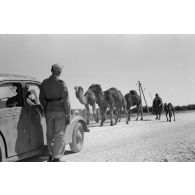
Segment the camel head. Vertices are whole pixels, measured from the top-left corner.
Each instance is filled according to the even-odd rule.
[[[84,96],[88,97],[86,98],[94,96],[94,92],[90,89],[89,89],[85,92]]]
[[[105,100],[108,102],[110,102],[112,98],[112,92],[109,90],[107,90],[103,92]]]
[[[83,94],[84,92],[83,88],[80,86],[76,86],[74,87],[76,96],[78,98],[80,94]]]
[[[75,86],[74,88],[77,93],[80,93],[84,91],[82,87],[80,86]]]
[[[167,103],[164,103],[164,109],[168,109],[168,107]]]

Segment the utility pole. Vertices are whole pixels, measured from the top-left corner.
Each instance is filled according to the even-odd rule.
[[[141,89],[141,84],[139,80],[138,82],[139,94],[140,95],[141,105],[143,105],[142,102]]]
[[[149,109],[147,105],[146,99],[143,91],[141,82],[139,80],[138,83],[140,95],[141,98],[141,94],[142,94],[145,102],[148,113],[149,113]]]

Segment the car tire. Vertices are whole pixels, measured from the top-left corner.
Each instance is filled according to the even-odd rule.
[[[5,156],[5,149],[3,140],[1,139],[1,135],[0,138],[0,162],[6,161],[5,160],[6,157]]]
[[[2,150],[0,146],[0,162],[4,161],[3,160],[2,154]]]
[[[82,122],[78,122],[75,126],[73,131],[72,138],[72,143],[70,143],[70,147],[71,151],[76,153],[81,151],[82,147],[83,147],[84,139],[84,131],[83,131],[84,129],[82,124],[80,123]]]

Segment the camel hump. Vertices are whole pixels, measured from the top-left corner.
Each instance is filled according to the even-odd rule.
[[[119,91],[117,88],[113,87],[112,87],[108,90],[115,91]]]
[[[112,87],[109,89],[105,91],[110,91],[108,92],[114,94],[118,93],[123,94],[116,88]]]
[[[168,107],[171,109],[175,108],[174,107],[172,103],[168,103]]]
[[[121,104],[123,102],[123,98],[124,98],[121,92],[116,88],[113,87],[105,91],[104,92],[105,99],[108,101],[113,101],[113,99],[116,105],[118,104]]]
[[[99,93],[97,94],[102,93],[102,89],[100,84],[93,84],[88,88],[91,90],[95,93]]]
[[[138,95],[137,91],[135,90],[130,90],[130,95]]]

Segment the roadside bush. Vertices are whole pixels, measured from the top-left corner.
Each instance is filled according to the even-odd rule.
[[[187,105],[187,109],[190,110],[195,110],[195,104],[189,104],[191,105]]]

